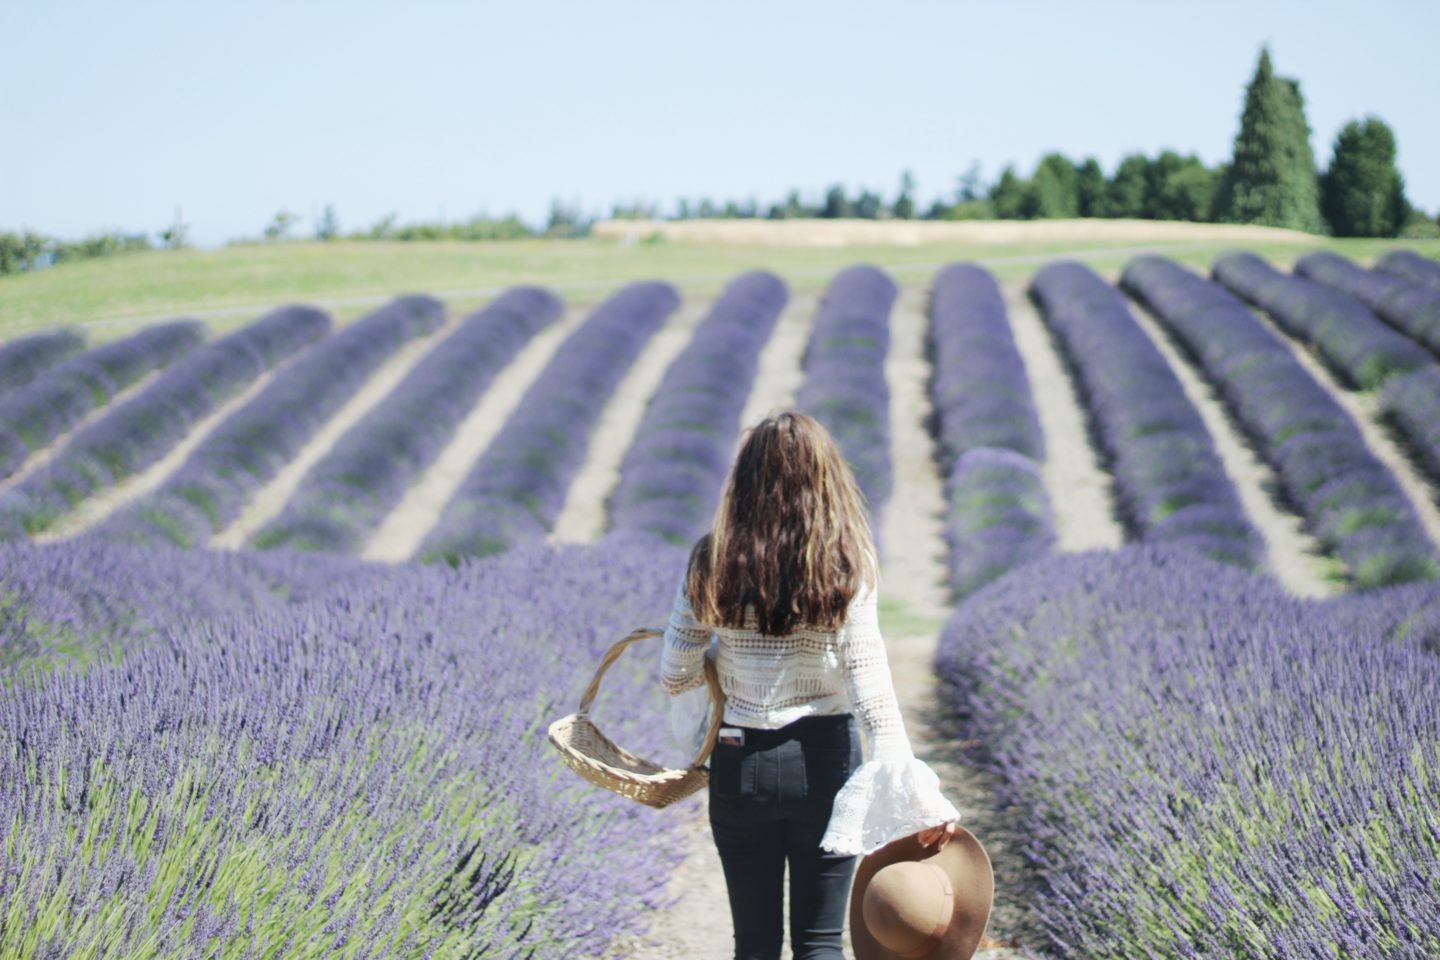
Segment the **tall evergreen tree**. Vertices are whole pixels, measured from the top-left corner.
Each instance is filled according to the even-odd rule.
[[[1392,130],[1379,117],[1369,116],[1362,122],[1350,121],[1337,136],[1330,165],[1320,182],[1322,212],[1333,233],[1338,236],[1392,237],[1397,235],[1407,219],[1409,206],[1405,197],[1403,179],[1396,166],[1396,142]]]
[[[1268,48],[1263,48],[1254,75],[1246,91],[1239,132],[1236,136],[1233,161],[1223,188],[1221,207],[1226,220],[1317,231],[1322,228],[1318,199],[1318,178],[1301,94],[1296,80],[1275,76]]]
[[[902,173],[899,193],[892,207],[892,215],[898,219],[913,219],[916,212],[913,196],[915,187],[915,181],[911,172],[907,170]]]

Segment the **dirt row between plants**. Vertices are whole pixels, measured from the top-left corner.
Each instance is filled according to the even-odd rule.
[[[1090,434],[1089,422],[1076,385],[1059,354],[1055,342],[1026,294],[1023,282],[1002,283],[1005,306],[1015,341],[1028,375],[1044,439],[1046,454],[1042,467],[1042,479],[1052,507],[1057,534],[1057,549],[1063,552],[1116,548],[1125,541],[1124,529],[1117,517],[1112,478],[1101,466],[1102,458]]]

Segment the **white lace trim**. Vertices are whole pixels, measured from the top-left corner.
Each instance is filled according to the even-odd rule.
[[[845,855],[867,855],[897,839],[959,818],[958,810],[941,794],[938,776],[922,761],[912,756],[904,759],[888,758],[868,761],[855,770],[835,798],[831,817],[820,846],[828,852]]]

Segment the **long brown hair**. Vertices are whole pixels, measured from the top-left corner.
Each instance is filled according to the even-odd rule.
[[[784,635],[803,625],[829,631],[844,623],[850,602],[863,584],[875,585],[878,579],[875,550],[861,492],[835,441],[820,423],[804,413],[788,412],[764,420],[748,432],[727,482],[711,531],[697,542],[691,555],[685,588],[697,621],[712,626],[745,627],[747,612],[753,612],[761,634]]]

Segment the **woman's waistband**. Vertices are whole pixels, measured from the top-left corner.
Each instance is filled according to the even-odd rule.
[[[745,731],[745,740],[747,744],[764,745],[777,743],[810,734],[846,728],[855,722],[853,713],[848,712],[837,714],[812,714],[797,719],[779,728],[758,728],[725,722],[721,728],[737,727]]]

